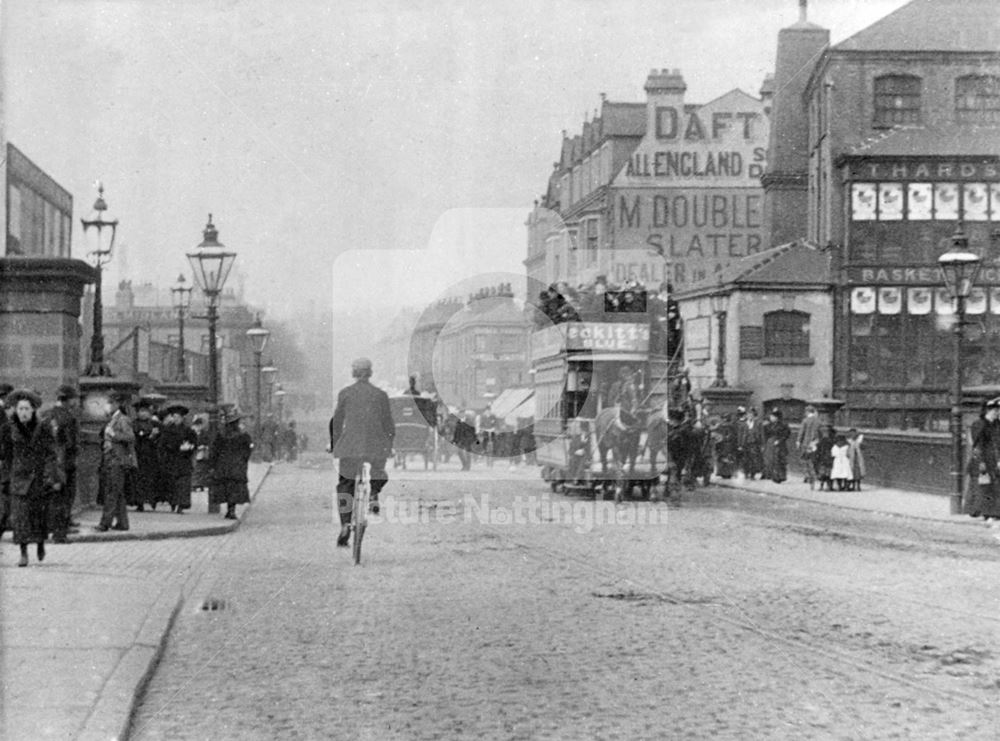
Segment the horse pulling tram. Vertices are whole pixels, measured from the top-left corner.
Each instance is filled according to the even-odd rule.
[[[610,492],[618,502],[636,488],[647,498],[668,466],[665,405],[674,380],[662,312],[653,307],[647,312],[645,292],[639,292],[641,300],[623,300],[615,296],[605,296],[605,311],[538,329],[532,336],[532,361],[536,401],[535,433],[538,445],[537,458],[542,467],[542,475],[554,491],[583,490],[603,499]],[[613,306],[629,306],[629,311],[608,310]]]
[[[431,397],[404,395],[389,397],[390,409],[395,427],[395,436],[393,441],[394,459],[394,468],[407,469],[407,455],[419,454],[423,456],[425,470],[433,464],[433,470],[437,470],[438,451],[437,414],[437,401]]]

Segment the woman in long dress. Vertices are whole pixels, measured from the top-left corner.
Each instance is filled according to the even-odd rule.
[[[14,542],[20,546],[19,567],[28,566],[28,544],[37,543],[37,559],[42,562],[45,557],[44,542],[47,536],[48,505],[53,493],[59,491],[65,483],[64,465],[50,425],[42,422],[36,413],[41,404],[41,398],[32,391],[22,389],[12,393],[7,401],[14,406],[14,415],[9,425],[5,427],[0,447],[4,473],[9,482],[11,497],[11,516]]]
[[[1000,449],[997,418],[1000,413],[1000,397],[989,401],[983,407],[978,418],[972,425],[970,431],[972,453],[967,470],[968,476],[965,512],[972,517],[982,517],[986,520],[1000,518],[1000,470],[998,466]]]

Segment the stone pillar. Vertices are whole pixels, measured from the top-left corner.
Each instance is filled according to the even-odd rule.
[[[80,367],[80,329],[81,301],[85,285],[94,282],[94,269],[83,261],[69,258],[37,257],[0,257],[0,379],[17,387],[24,386],[37,390],[45,401],[51,401],[61,384],[76,384]]]

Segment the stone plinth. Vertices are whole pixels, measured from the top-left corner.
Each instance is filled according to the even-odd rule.
[[[701,397],[708,403],[708,413],[721,415],[729,413],[734,415],[738,407],[747,407],[753,391],[749,389],[734,387],[708,387],[700,390]]]
[[[79,449],[77,461],[77,488],[76,507],[87,507],[96,505],[101,482],[100,469],[102,456],[103,430],[110,418],[109,408],[114,411],[108,400],[117,392],[127,392],[135,397],[140,387],[138,383],[127,379],[105,376],[103,377],[82,377],[79,381],[81,404],[81,415]]]
[[[80,369],[80,330],[81,302],[85,285],[94,282],[96,270],[83,261],[69,258],[37,257],[0,257],[0,379],[17,387],[24,386],[36,389],[46,402],[51,401],[60,384],[76,384]]]

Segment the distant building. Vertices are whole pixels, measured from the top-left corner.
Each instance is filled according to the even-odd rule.
[[[438,343],[440,335],[455,315],[461,312],[465,305],[464,299],[456,297],[450,297],[439,300],[427,307],[421,314],[413,329],[407,344],[408,358],[408,374],[417,376],[418,388],[425,392],[436,392],[437,388],[434,373],[434,357],[440,350]]]
[[[532,325],[525,317],[522,305],[515,300],[509,285],[483,290],[472,296],[462,309],[454,313],[441,331],[433,355],[433,380],[438,393],[445,404],[455,407],[482,409],[506,389],[528,385],[530,362],[528,348]]]

